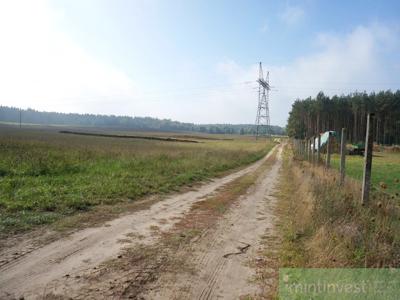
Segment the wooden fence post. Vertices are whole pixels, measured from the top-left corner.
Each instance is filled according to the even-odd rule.
[[[369,199],[370,184],[372,164],[373,142],[373,124],[374,114],[370,112],[367,117],[366,134],[365,146],[364,161],[364,167],[362,187],[362,197],[361,201],[362,205],[366,205],[368,203]]]
[[[345,174],[345,166],[346,148],[346,128],[342,128],[341,135],[341,139],[340,158],[341,156],[340,165],[340,185],[342,185],[344,184]]]
[[[326,148],[327,153],[326,156],[326,168],[329,169],[330,167],[331,151],[331,132],[329,132],[328,135],[327,143]]]

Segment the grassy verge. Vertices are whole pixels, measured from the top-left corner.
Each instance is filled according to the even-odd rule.
[[[400,196],[400,153],[375,152],[373,157],[372,174],[372,182],[375,189],[382,190],[395,195]],[[360,180],[362,179],[363,171],[363,157],[359,156],[346,156],[346,172],[347,176]],[[339,169],[340,159],[339,155],[336,154],[332,156],[332,166],[337,169]]]
[[[391,267],[400,267],[400,207],[395,197],[377,191],[373,193],[370,205],[365,207],[360,206],[360,186],[359,182],[348,180],[343,188],[338,186],[337,172],[328,172],[318,168],[313,169],[306,163],[293,161],[288,151],[286,151],[280,186],[278,213],[280,217],[279,228],[282,238],[280,261],[281,267]]]
[[[218,140],[203,140],[199,144],[145,140],[129,140],[114,138],[87,136],[63,135],[54,130],[19,130],[11,128],[1,129],[0,141],[0,232],[8,234],[29,229],[36,225],[51,223],[65,216],[89,210],[98,205],[111,205],[117,203],[134,201],[147,195],[164,194],[209,178],[221,175],[228,171],[256,161],[265,155],[272,147],[273,143],[257,142],[252,139]]]

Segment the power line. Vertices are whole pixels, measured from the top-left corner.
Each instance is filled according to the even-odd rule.
[[[122,97],[126,97],[133,101],[138,100],[156,101],[163,100],[167,97],[189,97],[198,96],[227,95],[237,95],[238,91],[243,92],[250,93],[254,92],[250,89],[253,87],[249,84],[256,84],[256,82],[244,81],[245,82],[222,85],[211,86],[207,88],[206,87],[200,88],[201,87],[176,90],[179,93],[165,93],[155,94],[157,93],[149,94],[142,94],[133,97],[120,94],[110,95],[105,96],[87,97],[83,97],[65,98],[63,99],[78,100],[88,100],[109,99],[113,102],[117,98]],[[232,89],[233,86],[237,86],[237,89]],[[242,89],[245,85],[246,89]]]

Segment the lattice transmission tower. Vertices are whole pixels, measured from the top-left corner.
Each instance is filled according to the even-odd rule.
[[[260,136],[266,136],[270,135],[270,127],[269,104],[269,93],[270,89],[269,80],[269,71],[264,80],[262,65],[260,61],[259,66],[259,77],[257,81],[259,85],[258,94],[258,106],[256,120],[256,134],[255,132],[256,140]]]

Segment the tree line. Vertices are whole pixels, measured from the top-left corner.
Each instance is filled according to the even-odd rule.
[[[340,133],[341,128],[347,128],[347,140],[353,143],[364,141],[365,137],[367,114],[370,112],[375,114],[374,129],[374,141],[379,144],[389,145],[400,144],[400,90],[393,92],[389,90],[376,93],[353,93],[346,95],[327,97],[322,91],[314,98],[299,99],[295,101],[290,112],[287,127],[287,132],[289,136],[302,139],[311,137],[317,133],[323,132],[329,130],[333,130]]]
[[[27,123],[45,125],[68,125],[88,127],[97,127],[121,129],[160,131],[173,131],[198,132],[216,134],[240,134],[245,135],[250,134],[254,134],[256,126],[248,124],[202,124],[186,123],[164,119],[160,119],[148,117],[136,117],[108,115],[82,114],[70,113],[42,112],[31,109],[21,110],[14,107],[0,106],[0,122],[7,122],[18,123],[21,112],[22,123]],[[284,128],[277,126],[270,126],[269,130],[271,134],[281,135],[285,134]]]

